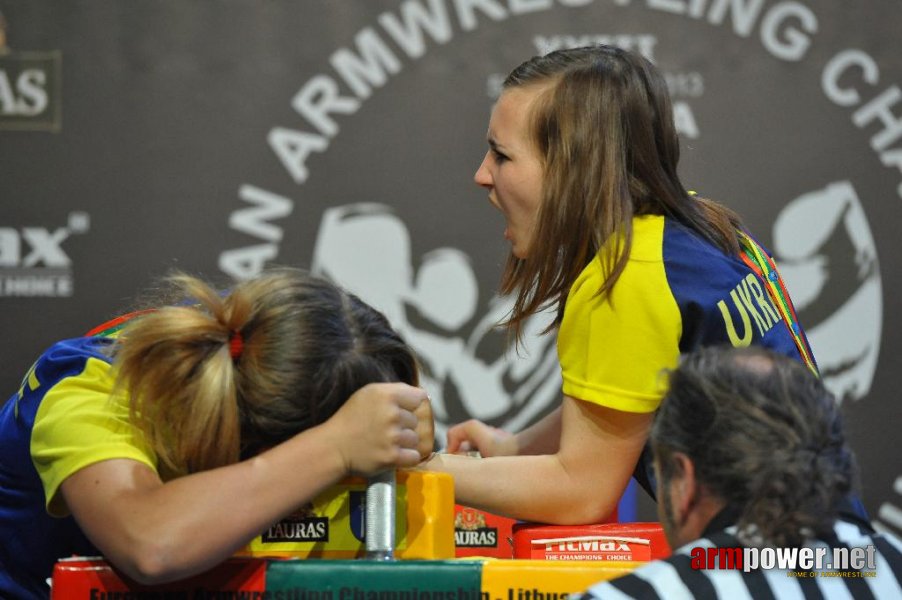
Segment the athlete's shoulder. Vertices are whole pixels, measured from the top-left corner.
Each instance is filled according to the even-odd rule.
[[[58,341],[45,350],[35,363],[31,372],[44,386],[48,384],[79,373],[83,370],[88,360],[93,358],[109,364],[112,360],[111,353],[111,347],[114,340],[110,338],[94,337],[79,337]]]
[[[48,392],[62,382],[85,375],[91,361],[102,370],[94,369],[92,374],[88,375],[86,383],[91,387],[96,387],[96,380],[98,373],[108,371],[112,360],[110,351],[113,340],[105,338],[82,337],[57,341],[40,355],[22,379],[20,386],[13,394],[9,403],[11,414],[27,423],[33,423],[36,414]]]
[[[663,217],[663,240],[665,259],[677,260],[681,258],[686,259],[696,259],[703,256],[707,260],[739,260],[738,257],[733,257],[726,254],[719,248],[686,225],[670,217]]]
[[[111,347],[115,340],[113,338],[86,336],[61,340],[54,343],[42,354],[40,359],[50,363],[63,363],[90,357],[97,358],[106,362],[111,362]]]

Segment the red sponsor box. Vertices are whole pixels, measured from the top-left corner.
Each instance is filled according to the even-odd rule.
[[[134,593],[149,592],[148,597],[157,597],[149,593],[190,590],[197,598],[220,597],[238,597],[239,593],[261,593],[265,592],[266,561],[261,559],[233,558],[203,574],[177,582],[155,586],[144,586],[133,583],[117,573],[105,560],[98,558],[72,558],[59,561],[55,566],[52,577],[51,600],[87,600],[95,598],[140,597],[120,595],[116,592]]]
[[[512,542],[512,530],[516,520],[461,505],[455,505],[454,532],[456,557],[484,557],[505,558],[509,559],[513,557]]]
[[[552,560],[594,560],[643,562],[667,557],[672,553],[660,523],[612,523],[572,526],[540,525],[529,523],[519,523],[514,525],[512,534],[514,558]]]

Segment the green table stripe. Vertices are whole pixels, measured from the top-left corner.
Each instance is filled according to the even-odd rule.
[[[477,561],[393,561],[341,560],[273,561],[268,565],[266,575],[266,598],[274,600],[482,600],[481,589],[482,563]]]

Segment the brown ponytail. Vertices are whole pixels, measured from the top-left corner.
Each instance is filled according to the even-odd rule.
[[[143,316],[123,332],[116,353],[118,376],[129,394],[132,418],[141,427],[161,461],[176,471],[202,469],[235,461],[238,456],[240,435],[235,370],[228,348],[231,331],[241,328],[240,318],[247,319],[248,308],[240,301],[227,302],[200,280],[184,275],[170,277],[170,283],[197,305],[165,307]]]
[[[163,464],[177,473],[195,472],[233,463],[328,419],[355,390],[372,381],[417,382],[417,367],[412,353],[380,313],[330,283],[299,270],[279,269],[238,284],[224,296],[201,280],[181,273],[168,278],[170,292],[185,299],[182,304],[162,308],[134,320],[123,332],[115,351],[117,385],[129,395],[132,420],[144,433]],[[235,352],[236,335],[240,340],[240,352]]]

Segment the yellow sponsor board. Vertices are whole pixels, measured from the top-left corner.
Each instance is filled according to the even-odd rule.
[[[563,600],[569,596],[581,593],[596,583],[621,576],[646,563],[642,562],[581,560],[567,561],[555,561],[520,559],[486,560],[482,569],[482,600]]]
[[[284,519],[272,525],[237,555],[244,556],[293,558],[357,558],[365,555],[364,531],[366,480],[359,478],[349,478],[334,486]],[[453,480],[450,475],[438,473],[398,471],[396,492],[397,504],[395,528],[396,534],[396,557],[403,559],[441,559],[454,557],[454,509]]]

